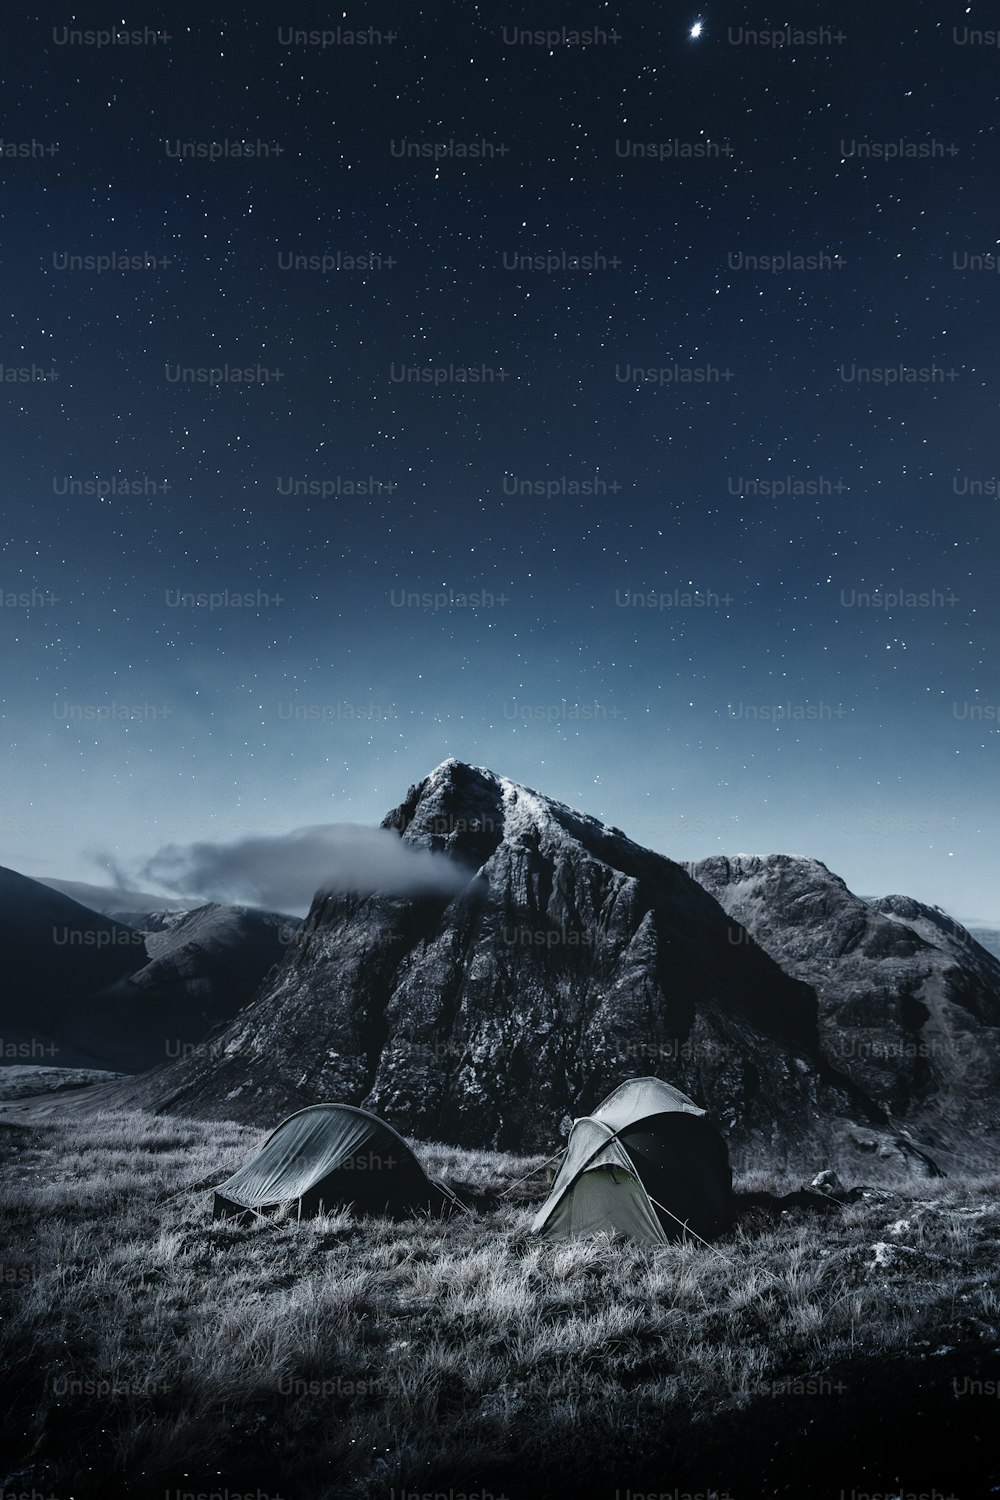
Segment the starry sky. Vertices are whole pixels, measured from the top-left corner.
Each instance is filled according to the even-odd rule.
[[[989,7],[918,0],[902,8],[803,3],[771,15],[761,4],[412,3],[369,7],[152,5],[133,15],[34,14],[6,22],[0,158],[0,454],[1,862],[32,876],[134,880],[174,850],[336,824],[374,824],[447,755],[486,766],[596,815],[677,860],[737,851],[813,854],[862,894],[903,891],[969,920],[1000,921],[998,490],[1000,50]],[[114,22],[141,40],[73,39]]]

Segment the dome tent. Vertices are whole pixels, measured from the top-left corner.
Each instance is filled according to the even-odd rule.
[[[702,1110],[681,1092],[658,1079],[649,1077],[625,1081],[589,1116],[578,1118],[572,1126],[563,1159],[550,1193],[533,1221],[532,1232],[542,1238],[567,1239],[614,1231],[644,1243],[663,1244],[682,1237],[685,1231],[707,1240],[726,1230],[732,1222],[732,1177],[726,1143]]]
[[[291,1204],[301,1219],[350,1205],[359,1213],[401,1218],[420,1212],[443,1213],[459,1200],[430,1179],[404,1139],[379,1117],[357,1107],[335,1103],[312,1105],[286,1118],[272,1133],[255,1158],[215,1189],[214,1218],[225,1218],[272,1212]]]

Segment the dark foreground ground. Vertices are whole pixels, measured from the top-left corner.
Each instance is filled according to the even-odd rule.
[[[497,1197],[537,1161],[422,1147],[429,1168],[450,1181],[474,1211],[447,1221],[356,1221],[348,1212],[308,1223],[274,1222],[244,1228],[213,1222],[207,1184],[225,1177],[263,1137],[247,1129],[119,1113],[30,1125],[0,1122],[0,1304],[0,1495],[75,1499],[253,1495],[255,1500],[414,1499],[532,1500],[790,1496],[845,1500],[895,1496],[973,1500],[1000,1492],[1000,1180],[939,1179],[879,1189],[821,1214],[803,1202],[782,1210],[771,1198],[794,1184],[744,1179],[740,1227],[711,1250],[696,1243],[652,1250],[601,1239],[558,1246],[537,1244],[527,1230],[544,1175]]]

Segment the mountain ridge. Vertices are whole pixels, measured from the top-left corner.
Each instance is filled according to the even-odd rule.
[[[198,1044],[212,1027],[230,1019],[250,998],[266,974],[282,960],[289,935],[298,929],[297,919],[247,908],[208,904],[185,911],[100,913],[54,887],[0,866],[0,950],[4,958],[4,982],[0,999],[0,1062],[129,1072],[154,1067],[184,1048]]]
[[[460,866],[466,879],[459,892],[407,898],[318,892],[279,969],[246,1009],[205,1048],[140,1082],[137,1097],[149,1107],[265,1122],[321,1098],[337,1098],[373,1109],[409,1135],[504,1149],[550,1149],[566,1117],[589,1110],[624,1077],[655,1071],[710,1110],[743,1160],[805,1168],[828,1158],[864,1160],[866,1171],[934,1170],[932,1155],[916,1132],[831,1047],[816,985],[786,969],[687,867],[634,842],[619,829],[505,777],[451,757],[411,787],[380,825]],[[913,955],[924,940],[881,913],[882,947]],[[822,919],[824,895],[806,884],[807,910]],[[814,864],[803,857],[784,857],[803,878]],[[825,872],[833,891],[855,903],[842,880]],[[838,915],[827,890],[827,914]]]
[[[682,864],[637,843],[615,827],[492,771],[450,757],[413,785],[380,824],[411,846],[429,851],[451,872],[440,888],[409,895],[319,889],[301,926],[287,932],[282,958],[245,1007],[175,1062],[101,1090],[102,1097],[161,1111],[268,1124],[310,1103],[334,1098],[372,1109],[409,1136],[502,1150],[551,1150],[569,1118],[589,1111],[624,1078],[653,1072],[695,1099],[718,1121],[739,1164],[803,1172],[830,1164],[871,1177],[960,1169],[974,1157],[995,1164],[1000,1122],[1000,964],[948,915],[903,896],[861,899],[819,861],[800,855],[728,855]],[[147,944],[171,939],[179,924],[147,937]]]

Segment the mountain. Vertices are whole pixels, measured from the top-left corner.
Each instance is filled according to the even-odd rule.
[[[108,990],[131,971],[149,962],[142,933],[90,910],[58,891],[0,866],[0,951],[3,955],[4,984],[0,993],[1,1062],[106,1067],[100,1039],[88,1036],[79,1021],[95,1006],[103,1006]]]
[[[243,907],[205,905],[192,911],[128,912],[113,917],[89,909],[49,885],[0,868],[0,950],[4,957],[5,980],[0,1007],[0,1063],[131,1071],[152,1068],[197,1046],[210,1029],[232,1018],[250,998],[266,974],[283,959],[289,936],[299,928],[297,919]]]
[[[470,1146],[552,1151],[569,1118],[591,1108],[625,1077],[652,1072],[688,1092],[722,1124],[738,1164],[800,1171],[833,1163],[868,1177],[935,1168],[905,1114],[929,1094],[904,1069],[849,1054],[857,1036],[913,1034],[948,963],[960,969],[933,1014],[944,1023],[961,994],[979,1006],[983,1036],[988,1039],[1000,987],[977,955],[970,966],[956,949],[934,967],[935,948],[903,915],[876,913],[825,872],[838,889],[814,892],[815,861],[789,863],[771,928],[750,890],[757,867],[691,870],[632,842],[622,832],[491,772],[451,759],[414,787],[381,824],[418,849],[431,850],[464,874],[459,893],[414,897],[319,893],[277,972],[236,1020],[196,1053],[129,1086],[129,1098],[150,1108],[267,1123],[319,1099],[338,1099],[370,1107],[408,1134]],[[929,989],[921,999],[892,965],[925,962]],[[827,957],[839,952],[849,992],[841,999],[824,980]],[[747,920],[725,908],[739,899]]]
[[[187,912],[159,912],[136,915],[133,920],[142,926],[150,962],[130,975],[129,984],[136,989],[166,999],[169,995],[197,997],[204,1003],[206,1016],[215,1022],[231,1017],[246,1003],[266,973],[284,958],[286,947],[302,923],[296,918],[243,906],[230,906],[211,903]]]
[[[787,974],[807,984],[817,998],[820,1053],[941,1160],[956,1170],[966,1163],[976,1171],[995,1157],[1000,1136],[1000,962],[964,928],[941,910],[900,895],[866,900],[852,894],[843,881],[817,860],[785,855],[713,857],[685,867]]]
[[[198,908],[187,908],[150,910],[109,909],[104,913],[115,921],[124,922],[147,935],[171,931],[186,919],[190,913]]]

